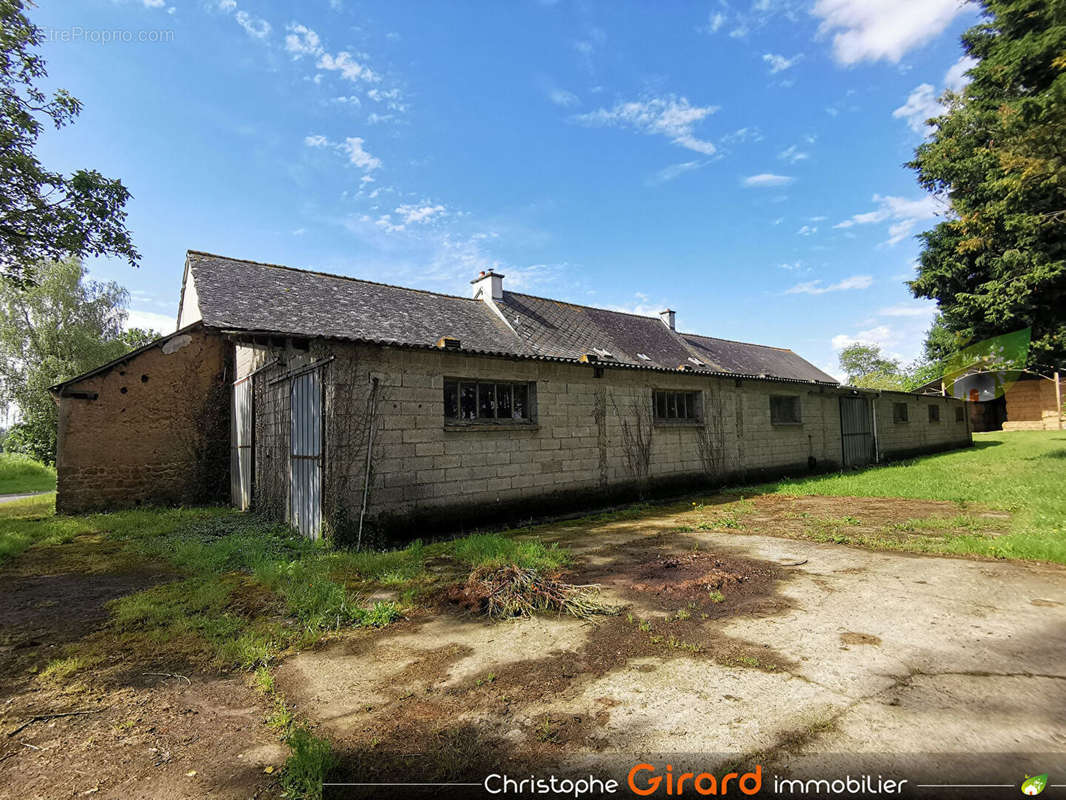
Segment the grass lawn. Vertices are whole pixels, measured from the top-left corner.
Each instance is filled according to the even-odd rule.
[[[55,469],[44,465],[24,455],[8,453],[0,453],[0,494],[16,494],[54,491],[56,487],[56,476]]]
[[[785,480],[734,490],[748,497],[766,493],[795,496],[821,495],[828,496],[889,497],[951,501],[962,505],[964,513],[969,507],[1007,511],[1013,516],[1007,535],[991,537],[975,533],[946,536],[940,540],[932,539],[920,549],[926,551],[1052,561],[1066,564],[1066,431],[1019,431],[974,434],[974,448],[933,455],[852,472]],[[877,542],[861,542],[875,546]]]

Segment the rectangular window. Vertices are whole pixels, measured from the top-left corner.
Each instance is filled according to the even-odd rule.
[[[683,420],[696,421],[700,419],[700,392],[690,391],[678,391],[654,390],[653,403],[654,416],[656,421],[668,421]]]
[[[905,423],[909,421],[908,410],[908,405],[905,403],[893,403],[893,419],[894,423]]]
[[[965,421],[965,409],[961,406],[957,406],[955,409],[955,420],[957,423]]]
[[[444,379],[444,417],[446,422],[459,422],[498,423],[505,422],[526,423],[531,422],[530,405],[530,385],[526,383],[497,382],[468,379]]]
[[[802,424],[800,396],[790,395],[771,395],[770,400],[771,424],[779,425]]]
[[[937,405],[929,405],[928,408],[928,418],[929,422],[940,422],[940,407]]]

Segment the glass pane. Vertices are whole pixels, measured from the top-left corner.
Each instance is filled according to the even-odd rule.
[[[692,393],[684,393],[684,400],[685,404],[684,411],[684,419],[692,419],[694,416],[694,406]]]
[[[526,420],[530,419],[530,415],[528,405],[528,387],[523,384],[518,384],[513,386],[513,397],[512,418]]]
[[[444,415],[445,419],[459,419],[458,391],[458,382],[454,381],[444,381]]]
[[[655,392],[655,396],[656,416],[661,419],[666,418],[667,414],[666,392]]]
[[[478,419],[494,419],[496,416],[495,410],[496,406],[495,397],[495,384],[478,383]]]
[[[667,409],[668,413],[668,418],[673,419],[677,419],[677,402],[678,398],[677,393],[671,391],[668,395]]]
[[[499,419],[512,419],[512,389],[510,384],[496,384],[497,415]]]
[[[460,401],[461,419],[466,420],[475,420],[477,416],[476,384],[470,383],[462,383],[460,387]]]

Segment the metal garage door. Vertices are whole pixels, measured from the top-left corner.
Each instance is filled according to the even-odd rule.
[[[314,369],[291,379],[291,415],[290,460],[291,489],[290,494],[290,521],[301,534],[313,539],[319,538],[321,523],[322,469],[322,400],[320,370]]]
[[[843,467],[855,467],[865,465],[874,461],[874,437],[869,399],[862,397],[840,397],[840,410],[842,437]]]
[[[251,506],[253,463],[254,452],[253,443],[253,396],[251,379],[246,377],[233,385],[231,424],[231,502],[237,509],[246,510]]]

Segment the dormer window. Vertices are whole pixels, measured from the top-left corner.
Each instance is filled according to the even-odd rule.
[[[601,358],[604,359],[614,359],[614,355],[609,351],[602,348],[597,348],[595,347],[591,349]]]
[[[637,356],[642,360],[647,361],[651,361],[650,357],[643,353],[639,353],[638,351]]]
[[[698,359],[694,357],[690,357],[689,356],[688,361],[695,365],[700,366],[704,366],[704,363]]]

